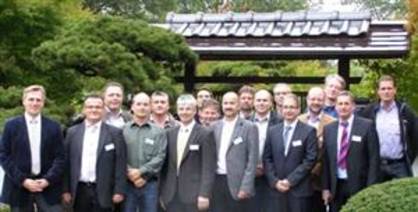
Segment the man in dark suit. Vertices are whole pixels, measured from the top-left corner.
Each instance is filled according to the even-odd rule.
[[[4,180],[2,196],[2,202],[9,204],[12,211],[32,211],[36,210],[43,211],[61,211],[60,202],[60,196],[62,189],[62,176],[64,171],[65,157],[63,149],[63,142],[62,133],[59,124],[41,115],[46,96],[44,88],[39,85],[33,85],[24,89],[23,94],[23,105],[25,110],[24,115],[11,119],[6,123],[2,140],[0,146],[0,162],[6,174]]]
[[[68,165],[66,169],[64,187],[63,199],[65,203],[72,204],[74,211],[78,212],[95,211],[111,211],[113,204],[120,203],[124,198],[126,182],[126,150],[121,129],[108,125],[102,121],[104,109],[103,97],[96,95],[90,95],[84,100],[83,112],[86,118],[83,123],[78,124],[68,129],[67,135],[65,141],[65,147],[68,158]]]
[[[316,132],[315,128],[301,122],[297,118],[300,113],[300,105],[298,97],[293,94],[288,94],[283,98],[282,113],[284,120],[283,122],[269,129],[267,134],[265,150],[263,157],[265,172],[271,187],[275,189],[276,198],[272,198],[271,201],[278,200],[274,210],[275,211],[302,212],[311,211],[311,198],[313,194],[313,190],[310,179],[310,173],[316,160],[317,154]]]
[[[196,123],[194,119],[197,109],[197,101],[192,95],[186,94],[178,97],[177,102],[177,110],[180,120],[180,125],[170,129],[167,132],[167,156],[161,174],[161,184],[160,188],[162,208],[169,212],[187,212],[204,211],[208,209],[209,205],[213,203],[211,199],[216,163],[216,153],[214,140],[212,132],[204,127]]]
[[[258,132],[258,144],[259,148],[258,161],[256,169],[255,188],[255,197],[251,199],[251,207],[253,212],[259,211],[261,212],[273,210],[273,207],[269,205],[271,197],[272,190],[269,185],[266,177],[264,171],[264,167],[262,163],[262,159],[264,151],[266,137],[267,135],[267,130],[271,127],[283,121],[278,117],[276,112],[271,111],[273,104],[272,96],[269,91],[263,89],[256,92],[254,96],[254,102],[255,114],[249,119],[257,126]]]
[[[378,139],[372,121],[353,115],[355,104],[353,95],[347,91],[343,91],[337,96],[336,103],[336,108],[338,115],[338,121],[325,126],[324,131],[324,146],[323,169],[322,181],[323,199],[326,204],[331,203],[331,211],[338,212],[346,202],[348,198],[364,188],[378,181],[379,167],[379,146]]]
[[[214,201],[211,210],[213,212],[236,211],[251,211],[250,204],[250,198],[255,195],[254,184],[255,172],[258,159],[258,134],[257,127],[249,121],[245,120],[238,115],[239,111],[239,102],[238,95],[234,92],[228,92],[223,96],[222,103],[222,109],[224,113],[224,118],[216,122],[212,126],[215,136],[217,151],[217,164],[214,194]]]
[[[378,80],[377,93],[380,101],[369,104],[360,114],[364,117],[373,120],[375,126],[378,134],[380,146],[380,154],[381,160],[380,165],[381,169],[380,176],[380,182],[400,178],[412,176],[412,164],[415,159],[418,139],[418,125],[414,111],[405,103],[396,100],[396,84],[394,79],[391,76],[385,75]]]

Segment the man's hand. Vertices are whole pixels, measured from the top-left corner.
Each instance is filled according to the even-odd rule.
[[[332,197],[333,198],[331,193],[330,190],[323,190],[322,193],[322,198],[326,206],[327,205],[332,201]]]
[[[43,178],[41,179],[35,180],[35,182],[37,182],[39,186],[42,190],[49,186],[49,182],[45,179]]]
[[[290,183],[285,179],[286,180],[281,180],[277,181],[276,185],[276,189],[280,192],[287,192],[290,188]]]
[[[256,177],[260,177],[260,176],[264,175],[264,168],[262,164],[258,164],[256,167]]]
[[[250,197],[249,193],[248,193],[244,191],[240,190],[238,193],[238,195],[237,195],[239,200],[249,199],[248,198]]]
[[[68,192],[66,192],[62,194],[62,200],[64,204],[70,204],[72,200],[72,197],[70,193]]]
[[[28,190],[33,193],[38,192],[42,192],[42,190],[43,190],[39,184],[39,183],[34,180],[28,178],[24,180],[22,185],[24,185],[22,186]]]
[[[137,179],[134,183],[135,187],[139,188],[143,187],[146,183],[147,181],[142,178]]]
[[[112,198],[113,203],[117,204],[122,202],[124,200],[124,196],[121,194],[114,194]]]
[[[128,168],[127,173],[128,178],[130,181],[134,183],[137,180],[141,177],[141,173],[140,173],[139,169]]]
[[[209,199],[205,197],[199,196],[198,197],[198,203],[197,201],[198,210],[201,211],[207,210],[209,207]]]

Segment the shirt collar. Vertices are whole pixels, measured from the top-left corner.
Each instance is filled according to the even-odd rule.
[[[141,125],[140,125],[133,120],[131,120],[127,125],[132,128],[133,127],[141,127],[139,128],[144,127],[146,127],[151,125],[151,121],[149,120],[148,120]]]
[[[354,115],[353,114],[345,121],[348,123],[348,127],[350,127],[352,124],[354,119]],[[341,125],[341,122],[343,122],[340,118],[339,122]]]
[[[323,114],[322,110],[318,115],[313,114],[309,109],[307,115],[308,121],[315,122],[319,122]]]
[[[185,126],[181,121],[180,124],[180,129],[187,130],[189,132],[192,130],[195,124],[196,123],[194,119],[193,118],[192,122]]]
[[[284,121],[284,125],[285,127],[290,126],[293,130],[295,128],[298,121],[298,119],[295,119],[293,122],[289,123],[286,122],[288,121]]]
[[[116,113],[111,112],[109,108],[107,107],[105,107],[106,112],[107,116],[116,117],[121,117],[122,116],[122,112],[123,112],[121,108],[118,112],[119,113],[114,114]],[[117,116],[114,116],[115,115]]]
[[[271,116],[271,112],[268,112],[266,116],[262,117],[260,117],[256,112],[255,115],[255,122],[267,122],[269,121]]]
[[[25,112],[24,115],[25,119],[27,123],[33,123],[31,122],[35,121],[35,123],[40,123],[41,119],[41,114],[38,114],[38,115],[34,117]]]
[[[228,121],[224,118],[223,117],[223,122],[228,124],[235,125],[239,117],[238,115],[233,119],[235,120],[229,121]]]
[[[396,102],[393,100],[391,104],[390,104],[388,108],[384,109],[384,107],[383,102],[380,102],[380,108],[379,109],[387,111],[392,111],[395,107],[396,109]]]
[[[93,124],[89,122],[86,120],[85,121],[85,126],[88,130],[89,129],[93,127],[97,127],[97,129],[101,129],[100,128],[102,124],[102,121],[99,121]]]

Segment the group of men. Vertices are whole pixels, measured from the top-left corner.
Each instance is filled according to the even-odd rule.
[[[266,89],[255,90],[252,86],[243,86],[237,93],[230,91],[224,94],[220,103],[214,99],[210,90],[200,90],[196,95],[182,94],[176,100],[177,121],[169,111],[169,95],[158,90],[150,95],[141,92],[133,96],[129,112],[121,110],[124,93],[122,85],[113,82],[106,85],[101,95],[90,95],[85,98],[83,109],[83,120],[67,129],[63,138],[60,125],[41,114],[46,98],[44,87],[37,85],[28,86],[23,92],[22,102],[26,113],[7,121],[0,145],[0,161],[6,175],[1,198],[14,211],[63,211],[63,204],[75,211],[109,211],[116,210],[129,212],[142,211],[192,212],[197,211],[223,212],[238,211],[262,212],[277,211],[339,211],[349,197],[371,184],[412,175],[411,164],[414,159],[418,133],[415,114],[406,104],[396,101],[396,84],[391,76],[383,76],[377,83],[378,101],[358,112],[353,94],[345,90],[345,81],[339,75],[328,75],[324,87],[313,87],[308,91],[306,112],[302,113],[300,98],[295,95],[287,84],[278,83],[273,89],[273,95]]]

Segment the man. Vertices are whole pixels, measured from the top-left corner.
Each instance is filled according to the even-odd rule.
[[[323,109],[325,97],[325,94],[322,88],[318,87],[312,87],[309,91],[306,99],[307,105],[307,112],[299,116],[299,120],[304,123],[309,125],[315,128],[317,133],[316,136],[317,137],[318,155],[316,162],[312,170],[311,175],[312,184],[314,189],[312,204],[312,211],[317,212],[325,212],[326,210],[322,200],[321,178],[322,170],[323,144],[323,129],[325,125],[329,124],[336,120],[331,116],[323,113]]]
[[[257,126],[258,132],[258,144],[259,148],[258,155],[258,161],[256,169],[255,188],[255,197],[251,201],[251,206],[253,211],[270,211],[274,208],[269,205],[271,197],[271,189],[265,176],[264,169],[262,162],[263,153],[264,153],[265,142],[267,134],[267,130],[271,127],[281,122],[282,120],[278,118],[276,113],[271,110],[273,104],[272,101],[272,96],[269,91],[263,89],[256,92],[254,96],[254,101],[255,113],[250,120]]]
[[[24,108],[24,115],[13,118],[6,122],[0,146],[0,162],[6,174],[4,180],[3,188],[1,198],[3,202],[10,205],[12,211],[45,211],[58,212],[62,210],[60,203],[60,197],[62,186],[62,178],[65,166],[65,155],[63,149],[63,139],[61,130],[59,124],[49,119],[41,114],[43,109],[46,97],[46,93],[44,87],[39,85],[33,85],[26,87],[23,91],[22,101]]]
[[[339,117],[335,108],[336,99],[338,95],[341,91],[345,89],[346,83],[344,79],[340,76],[337,74],[330,74],[332,75],[328,75],[325,79],[325,88],[324,88],[326,95],[325,101],[324,112],[325,113],[335,118]]]
[[[385,75],[378,80],[377,93],[379,97],[379,101],[371,104],[364,109],[361,114],[365,117],[373,120],[375,126],[377,131],[380,145],[380,153],[381,161],[380,160],[381,173],[380,180],[383,181],[412,176],[411,166],[415,158],[418,136],[418,127],[413,110],[405,103],[396,101],[396,90],[397,92],[395,81],[391,76]]]
[[[201,89],[197,92],[196,96],[198,108],[200,108],[202,105],[203,101],[210,99],[214,98],[213,97],[213,95],[211,91],[205,88],[202,89]]]
[[[152,93],[151,98],[151,106],[152,114],[151,112],[150,122],[157,125],[158,126],[163,129],[167,129],[172,128],[179,125],[178,124],[178,123],[169,112],[170,106],[169,101],[169,97],[167,93],[160,91],[156,91]]]
[[[250,122],[239,117],[239,100],[238,95],[234,92],[228,92],[223,96],[222,103],[222,109],[225,117],[217,122],[212,126],[215,136],[217,151],[217,164],[213,203],[211,211],[215,212],[234,211],[252,211],[249,207],[250,199],[254,194],[254,181],[255,173],[258,157],[258,132],[256,126]]]
[[[180,120],[180,126],[167,130],[167,138],[168,142],[166,159],[161,174],[161,197],[162,206],[168,212],[187,212],[204,211],[208,209],[209,205],[213,203],[211,199],[216,163],[216,152],[213,134],[211,131],[197,124],[194,119],[197,108],[197,100],[191,95],[185,94],[178,97],[177,102],[177,110]]]
[[[298,97],[292,94],[289,94],[284,97],[282,104],[282,114],[285,121],[269,129],[267,135],[265,152],[263,158],[265,172],[271,187],[275,189],[276,198],[271,198],[277,200],[275,211],[307,212],[311,211],[311,199],[313,192],[312,186],[310,180],[310,173],[316,160],[317,155],[316,130],[312,127],[297,120],[300,110],[300,105]]]
[[[124,124],[131,120],[131,116],[130,112],[122,110],[122,106],[124,94],[123,87],[120,83],[114,82],[110,82],[105,85],[105,86],[103,90],[103,95],[106,112],[106,114],[104,117],[104,121],[108,124],[114,126],[118,128],[123,128]]]
[[[221,115],[220,110],[220,105],[218,101],[214,99],[210,99],[204,101],[201,108],[199,110],[199,120],[202,126],[209,127],[217,120],[219,119]]]
[[[252,115],[253,117],[253,111],[254,99],[255,89],[252,87],[247,85],[243,85],[245,86],[241,87],[238,93],[239,94],[240,108],[240,114],[239,112],[240,117],[247,120],[251,118]]]
[[[347,91],[343,91],[336,97],[336,108],[338,115],[338,121],[332,123],[324,127],[324,143],[323,172],[322,179],[323,199],[326,205],[330,203],[330,209],[334,212],[339,211],[349,198],[364,188],[378,181],[379,165],[379,145],[377,136],[372,121],[354,115],[355,104],[353,95]]]
[[[133,112],[133,120],[127,123],[124,128],[123,132],[127,147],[127,156],[128,166],[127,175],[129,180],[124,212],[140,211],[151,212],[156,212],[158,203],[158,177],[165,158],[167,141],[165,131],[157,126],[149,122],[149,118],[151,111],[151,104],[149,96],[144,93],[140,93],[134,96],[131,108]]]
[[[107,124],[102,121],[105,108],[103,98],[97,95],[90,95],[85,98],[83,109],[83,113],[85,117],[84,122],[76,125],[68,129],[67,135],[65,141],[66,153],[68,157],[68,166],[66,169],[63,198],[64,203],[72,205],[74,212],[97,211],[112,211],[112,206],[123,201],[124,197],[126,181],[126,149],[122,134],[122,130]]]
[[[276,111],[279,116],[283,115],[282,114],[281,112],[282,104],[284,96],[288,95],[288,94],[292,93],[292,91],[289,85],[285,83],[279,83],[274,86],[273,90],[275,106]]]

